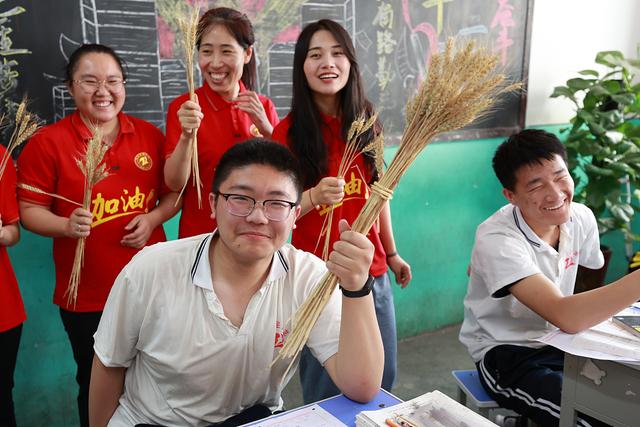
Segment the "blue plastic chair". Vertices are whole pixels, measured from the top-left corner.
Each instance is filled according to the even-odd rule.
[[[458,386],[458,400],[461,404],[466,405],[468,399],[470,401],[478,408],[479,413],[486,418],[489,419],[489,410],[499,408],[499,406],[486,392],[479,379],[477,370],[473,369],[474,370],[453,370],[451,373],[455,380]]]

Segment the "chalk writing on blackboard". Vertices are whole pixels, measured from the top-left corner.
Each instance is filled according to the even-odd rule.
[[[404,125],[404,104],[425,75],[431,55],[440,50],[450,35],[464,40],[473,38],[497,52],[511,80],[521,80],[525,78],[531,0],[245,0],[211,1],[200,0],[199,5],[204,9],[218,5],[230,6],[245,12],[254,24],[256,39],[255,49],[259,69],[258,90],[272,99],[280,116],[287,115],[291,100],[292,64],[295,42],[300,31],[308,23],[323,18],[331,18],[344,26],[354,41],[367,94],[380,112],[387,135],[400,135]],[[125,111],[150,121],[162,128],[168,104],[178,95],[186,91],[185,70],[177,40],[175,20],[179,12],[197,0],[59,0],[68,6],[79,10],[58,34],[58,61],[62,63],[72,49],[82,42],[97,42],[109,45],[126,60],[129,71]],[[516,96],[505,105],[478,128],[512,129],[522,124],[524,103]],[[73,102],[60,78],[50,77],[55,121],[74,110]],[[75,39],[66,33],[76,33]]]

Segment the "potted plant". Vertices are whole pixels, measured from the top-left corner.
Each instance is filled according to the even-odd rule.
[[[619,51],[604,51],[597,53],[595,61],[605,69],[599,72],[591,69],[580,71],[580,77],[569,79],[564,86],[555,87],[551,97],[564,97],[573,102],[576,108],[576,114],[571,120],[565,142],[568,156],[569,168],[576,185],[574,200],[589,206],[597,219],[600,235],[617,229],[622,233],[627,243],[640,239],[639,235],[631,230],[630,224],[636,210],[640,209],[640,125],[640,83],[634,81],[634,77],[640,74],[640,60],[627,58]],[[604,281],[605,270],[598,286]]]

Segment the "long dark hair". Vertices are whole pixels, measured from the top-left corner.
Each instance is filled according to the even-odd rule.
[[[196,45],[199,50],[201,39],[205,31],[214,25],[223,25],[244,50],[254,45],[255,39],[253,27],[248,17],[244,14],[234,9],[223,7],[219,7],[210,9],[202,15],[198,23],[197,31],[198,37],[196,41]],[[254,90],[256,85],[257,73],[257,67],[254,50],[248,63],[243,65],[243,71],[241,79],[245,86],[249,90]]]
[[[346,85],[339,93],[339,112],[342,121],[341,138],[346,141],[348,130],[355,118],[362,114],[368,119],[374,112],[373,105],[365,96],[353,43],[347,31],[337,23],[328,19],[322,19],[305,27],[299,36],[295,47],[293,65],[293,92],[291,108],[291,125],[288,132],[288,145],[300,162],[305,189],[314,185],[328,172],[328,155],[327,148],[322,138],[321,127],[322,121],[304,72],[304,65],[312,36],[319,30],[327,30],[332,34],[343,50],[350,63],[350,72]],[[374,126],[361,140],[362,146],[367,145],[382,129],[382,125],[378,121]],[[365,163],[374,180],[378,178],[375,173],[375,160],[369,156],[365,156]]]

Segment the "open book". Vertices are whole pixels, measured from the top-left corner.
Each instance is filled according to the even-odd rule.
[[[422,395],[403,403],[387,408],[374,411],[364,411],[356,416],[356,427],[448,427],[452,426],[465,427],[495,427],[496,425],[483,417],[440,392],[436,390]]]

